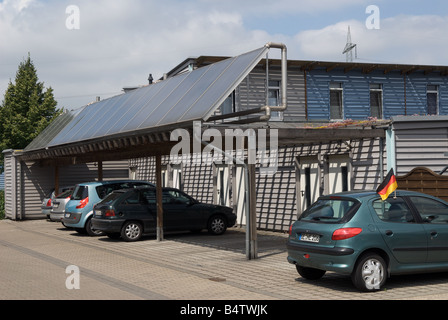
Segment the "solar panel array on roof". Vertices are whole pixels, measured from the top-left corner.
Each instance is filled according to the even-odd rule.
[[[44,148],[54,139],[63,128],[69,124],[82,109],[82,108],[76,110],[64,112],[60,115],[34,139],[24,150],[25,151],[36,150]]]
[[[179,124],[200,120],[207,120],[265,55],[269,48],[264,46],[262,48],[200,68],[188,73],[179,75],[157,83],[153,84],[86,106],[47,144],[51,147],[120,134],[124,134],[168,125]]]

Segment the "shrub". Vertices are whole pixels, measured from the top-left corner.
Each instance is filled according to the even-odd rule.
[[[2,190],[0,190],[0,220],[1,220],[5,218],[4,203],[4,191]]]

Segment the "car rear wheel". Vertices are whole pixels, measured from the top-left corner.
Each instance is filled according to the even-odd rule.
[[[226,221],[224,217],[219,215],[216,215],[211,218],[208,223],[208,228],[207,228],[209,233],[215,235],[220,235],[224,233],[226,231],[227,227]]]
[[[135,241],[139,240],[141,238],[143,231],[142,226],[139,222],[129,221],[124,224],[121,231],[121,236],[124,240],[128,242]]]
[[[371,253],[362,256],[359,260],[352,274],[352,281],[354,285],[358,290],[366,292],[376,291],[380,290],[386,281],[387,275],[387,266],[383,258],[377,254]]]
[[[325,270],[316,269],[314,268],[304,267],[297,265],[296,266],[297,272],[304,278],[308,280],[317,280],[323,277],[326,272]]]
[[[91,218],[86,222],[85,229],[86,233],[90,236],[100,236],[105,234],[104,232],[99,230],[93,229],[92,224]]]

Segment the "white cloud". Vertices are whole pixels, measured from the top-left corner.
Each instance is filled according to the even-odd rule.
[[[300,59],[311,60],[326,60],[339,61],[343,59],[342,52],[346,43],[348,26],[351,25],[352,35],[352,41],[356,44],[356,38],[352,32],[362,25],[357,21],[348,21],[346,22],[342,22],[335,25],[331,25],[318,30],[309,30],[301,32],[295,36],[294,40],[295,40],[294,46],[298,48],[299,54],[303,57]]]
[[[106,0],[88,1],[24,0],[20,1],[4,0],[0,5],[0,95],[5,92],[9,79],[13,79],[19,63],[29,52],[35,64],[41,81],[54,89],[56,97],[68,97],[79,96],[79,99],[60,99],[60,106],[79,107],[93,100],[98,95],[106,98],[108,93],[119,93],[124,86],[145,84],[149,73],[158,78],[189,56],[210,55],[228,56],[240,54],[259,47],[269,41],[284,42],[288,47],[288,56],[292,59],[303,59],[345,61],[342,51],[346,40],[347,26],[351,25],[353,43],[358,43],[359,58],[391,62],[448,64],[444,57],[447,25],[447,18],[438,16],[400,16],[381,20],[381,30],[367,30],[362,20],[348,19],[335,23],[324,23],[321,29],[309,30],[298,21],[294,30],[304,30],[293,36],[278,31],[274,34],[266,28],[250,29],[245,24],[246,15],[259,15],[264,19],[271,14],[291,14],[295,12],[329,12],[353,5],[363,5],[369,2],[363,0],[323,1],[307,0],[298,2],[294,0],[281,0],[274,2],[230,0],[226,1],[206,0],[185,1],[169,0]],[[70,30],[66,29],[66,6],[76,4],[80,9],[80,30]]]
[[[0,13],[6,12],[7,11],[11,11],[16,13],[20,13],[23,10],[30,6],[34,1],[35,0],[4,0],[0,5]]]
[[[211,6],[218,7],[222,10],[233,10],[237,9],[246,15],[267,15],[280,14],[329,12],[334,10],[338,10],[359,5],[366,6],[372,1],[368,0],[340,0],[336,1],[332,0],[281,0],[272,1],[254,0],[228,0],[224,1],[220,0],[198,0],[199,3],[203,3],[204,6]]]
[[[304,59],[335,61],[344,61],[345,57],[342,52],[347,39],[347,30],[350,25],[352,42],[357,44],[359,62],[374,62],[416,64],[439,64],[448,65],[448,60],[443,53],[447,51],[448,41],[448,36],[445,31],[448,27],[448,17],[426,15],[421,16],[402,15],[381,20],[380,30],[366,28],[364,21],[350,20],[337,23],[318,30],[309,30],[298,33],[294,38],[293,46],[299,55]]]
[[[265,40],[260,33],[253,33],[244,29],[241,15],[233,12],[219,12],[214,10],[198,12],[180,4],[174,10],[173,3],[168,2],[163,5],[155,1],[104,1],[77,1],[80,11],[80,30],[68,30],[64,24],[68,16],[65,11],[67,4],[55,1],[28,8],[23,8],[21,13],[12,9],[13,3],[4,2],[2,8],[5,13],[0,23],[3,31],[0,35],[0,51],[5,53],[0,64],[5,67],[0,69],[0,90],[4,93],[9,79],[14,77],[15,71],[22,58],[30,52],[41,80],[55,89],[55,96],[60,97],[92,94],[91,100],[95,94],[115,92],[119,93],[123,86],[144,84],[150,72],[155,77],[160,77],[171,68],[188,56],[207,54],[230,55],[241,53],[264,44]]]

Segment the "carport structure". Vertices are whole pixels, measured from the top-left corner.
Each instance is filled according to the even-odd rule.
[[[29,145],[22,151],[16,153],[16,158],[20,161],[36,161],[42,166],[53,166],[55,171],[55,189],[59,190],[58,167],[93,162],[98,163],[98,180],[102,179],[102,163],[105,161],[130,159],[140,157],[156,157],[157,208],[157,240],[163,240],[163,221],[161,160],[162,156],[169,155],[178,141],[172,141],[171,134],[175,129],[183,129],[190,133],[194,145],[194,124],[202,123],[204,130],[218,121],[217,129],[224,134],[225,128],[246,128],[269,127],[270,111],[281,111],[287,107],[286,85],[287,81],[287,71],[286,46],[282,44],[268,43],[263,47],[241,55],[231,58],[130,91],[120,95],[91,104],[79,109],[63,113]],[[232,113],[224,116],[215,114],[225,100],[267,54],[271,48],[282,49],[282,98],[281,105],[272,107],[266,105],[248,111]],[[302,127],[281,125],[276,127],[278,146],[295,143],[348,140],[354,137],[361,138],[384,137],[384,129],[348,128],[330,128],[323,130],[312,130]],[[246,198],[247,213],[246,228],[246,255],[249,260],[257,257],[256,233],[256,217],[255,164],[242,163],[245,167],[247,185]],[[233,121],[239,117],[245,117],[243,121]]]

